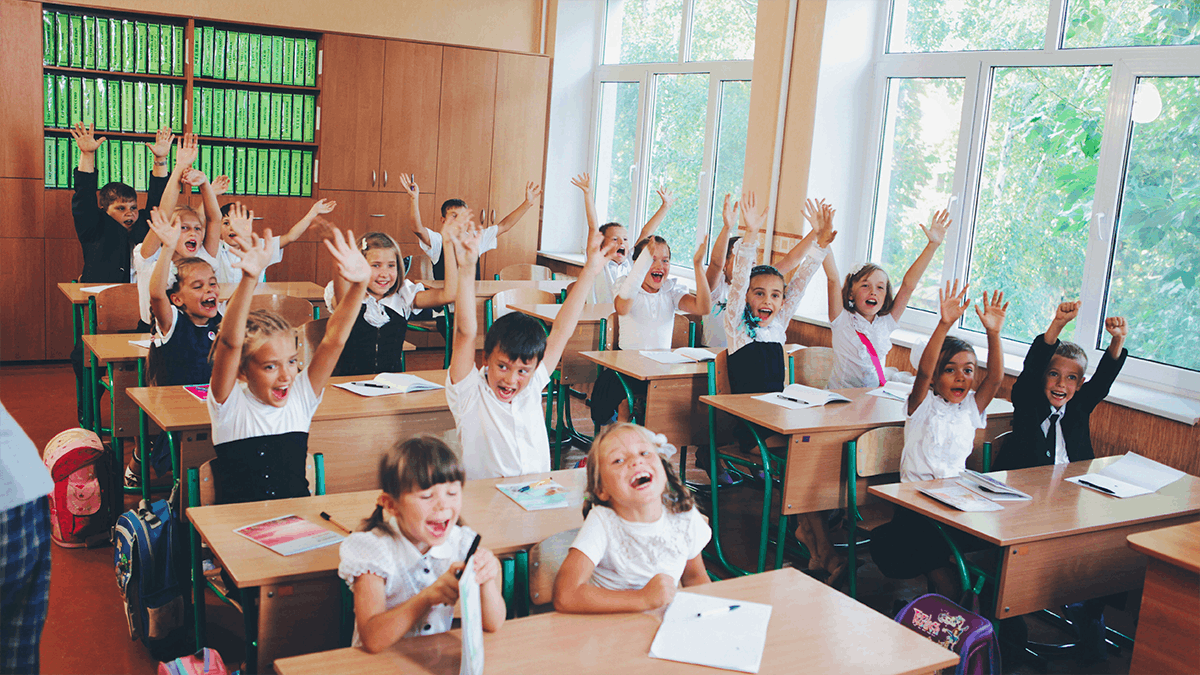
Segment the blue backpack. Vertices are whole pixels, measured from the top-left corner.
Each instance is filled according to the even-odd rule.
[[[143,499],[137,509],[127,511],[119,517],[113,531],[114,559],[117,584],[124,602],[131,639],[141,640],[158,660],[168,660],[189,652],[187,617],[187,557],[183,551],[184,539],[182,528],[168,501],[159,500],[149,504]]]
[[[992,623],[982,616],[959,606],[943,596],[930,593],[916,598],[903,608],[894,620],[959,655],[960,661],[953,675],[986,675],[1002,673],[998,639]]]

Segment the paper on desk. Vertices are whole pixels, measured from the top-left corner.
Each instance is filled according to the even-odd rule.
[[[484,671],[484,653],[480,587],[475,574],[474,563],[469,561],[465,567],[459,582],[461,616],[462,656],[459,675],[481,675]]]
[[[700,348],[688,348],[684,347],[671,351],[658,351],[644,350],[638,351],[641,355],[663,364],[688,364],[714,360],[716,355],[708,350]]]
[[[1134,453],[1128,453],[1120,459],[1097,472],[1069,478],[1065,480],[1120,498],[1124,498],[1154,493],[1163,487],[1183,477],[1185,473]]]
[[[768,605],[683,592],[678,592],[667,610],[650,648],[649,657],[757,674],[760,667],[772,608]],[[726,608],[737,604],[737,609],[702,617],[696,615],[705,611]]]
[[[884,386],[873,390],[867,393],[874,396],[902,401],[907,401],[912,389],[912,383],[908,383],[896,381],[888,381]]]
[[[821,406],[831,402],[851,402],[848,398],[834,392],[798,384],[789,384],[782,392],[759,395],[752,398],[791,409],[802,409],[817,406]]]
[[[943,503],[965,512],[981,512],[1002,510],[1003,506],[959,485],[934,488],[917,488],[919,492]]]
[[[101,285],[84,287],[80,287],[79,290],[86,293],[99,293],[107,289],[115,287],[121,284],[109,284],[107,285]]]
[[[153,340],[152,337],[144,340],[128,340],[129,344],[140,347],[144,348],[149,349]]]
[[[779,393],[769,393],[755,396],[751,398],[758,400],[777,405],[794,410],[798,410],[816,407],[820,404],[789,400]]]
[[[404,393],[399,389],[395,389],[388,386],[368,381],[356,381],[344,383],[336,383],[332,385],[362,396],[369,397],[383,396]]]

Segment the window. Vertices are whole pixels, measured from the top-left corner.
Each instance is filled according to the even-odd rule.
[[[968,280],[975,298],[984,290],[1002,289],[1011,303],[1003,332],[1005,350],[1018,355],[1044,330],[1060,300],[1082,300],[1081,314],[1063,335],[1098,354],[1110,341],[1103,327],[1107,316],[1125,316],[1131,327],[1126,345],[1132,354],[1122,376],[1150,387],[1200,393],[1200,154],[1200,4],[1157,0],[961,0],[892,0],[883,54],[878,53],[871,163],[877,169],[864,197],[871,214],[870,234],[859,242],[860,256],[881,262],[896,283],[926,242],[918,224],[927,224],[933,210],[949,207],[955,223],[909,304],[904,323],[925,332],[937,322],[936,290],[942,279]],[[973,311],[958,324],[957,333],[981,345],[985,340]]]
[[[670,191],[676,199],[657,232],[674,246],[676,264],[686,268],[696,241],[720,228],[720,203],[725,193],[740,190],[748,119],[757,0],[608,0],[600,66],[596,78],[597,102],[593,137],[596,206],[600,222],[615,221],[625,224],[634,236],[661,205],[657,192],[660,187]]]

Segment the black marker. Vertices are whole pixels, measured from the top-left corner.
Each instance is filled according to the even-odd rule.
[[[466,568],[466,564],[469,564],[481,541],[481,535],[477,534],[476,535],[472,543],[464,560],[464,567],[455,574],[456,578],[461,578],[462,575]]]
[[[1107,494],[1116,496],[1116,493],[1114,491],[1091,482],[1086,481],[1081,479],[1078,482],[1083,485],[1090,487]]]

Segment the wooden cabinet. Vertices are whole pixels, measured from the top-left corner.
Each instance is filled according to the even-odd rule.
[[[380,143],[380,191],[404,192],[400,179],[401,172],[415,174],[419,185],[425,192],[434,193],[437,175],[439,140],[439,118],[441,102],[443,46],[388,40],[385,49],[384,85],[382,91],[382,129]]]
[[[323,48],[322,103],[320,118],[321,142],[318,182],[322,189],[375,190],[380,181],[379,169],[384,61],[385,40],[337,35],[326,35]]]
[[[443,53],[440,126],[436,191],[436,202],[439,206],[448,199],[462,199],[477,213],[476,222],[483,223],[489,207],[493,131],[498,53],[489,51],[446,47]],[[425,217],[427,226],[438,222],[440,212],[432,219]]]
[[[40,4],[15,0],[0,0],[0,106],[0,177],[44,178],[42,90],[42,17]],[[15,236],[8,233],[8,226],[4,225],[0,236]]]

